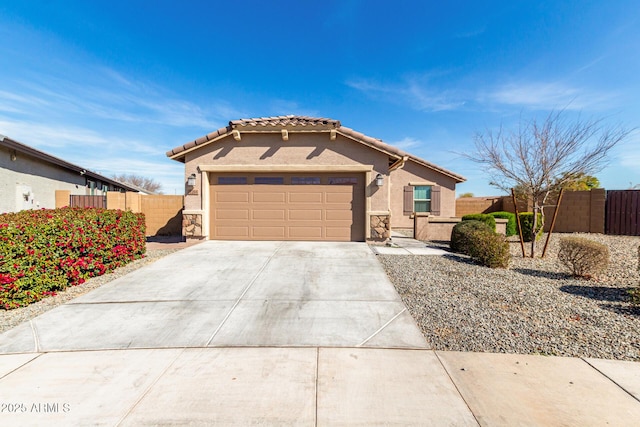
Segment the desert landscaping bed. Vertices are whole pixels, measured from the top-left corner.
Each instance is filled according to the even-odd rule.
[[[474,264],[468,257],[453,254],[444,256],[404,256],[380,255],[379,258],[391,280],[433,349],[445,350],[554,355],[640,361],[640,308],[630,304],[627,290],[640,284],[640,277],[637,271],[639,237],[592,234],[574,234],[606,244],[610,249],[611,261],[608,270],[597,279],[588,280],[574,279],[557,260],[558,243],[563,234],[553,234],[545,259],[522,258],[520,245],[517,239],[510,238],[512,261],[509,269],[491,269]],[[541,239],[540,252],[546,235]]]

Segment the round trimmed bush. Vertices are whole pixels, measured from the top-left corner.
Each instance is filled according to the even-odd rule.
[[[569,236],[571,237],[561,237],[558,258],[571,272],[575,277],[589,278],[593,277],[604,271],[608,267],[609,259],[609,250],[607,246],[597,242],[585,238]]]
[[[487,224],[495,233],[496,230],[496,224],[495,219],[492,215],[488,214],[469,214],[462,217],[462,221],[474,220],[483,222]]]
[[[490,226],[483,222],[475,220],[466,220],[455,225],[452,230],[450,245],[451,249],[456,252],[469,255],[469,247],[473,239],[472,232],[479,231],[483,231],[493,233],[493,231]]]
[[[502,211],[497,212],[489,213],[493,218],[500,219],[507,219],[508,221],[506,225],[506,236],[512,236],[517,234],[517,226],[516,217],[514,213]]]
[[[477,230],[470,233],[471,241],[469,247],[469,254],[472,259],[487,267],[494,268],[507,268],[509,264],[511,257],[509,249],[509,245],[505,237],[497,233]]]

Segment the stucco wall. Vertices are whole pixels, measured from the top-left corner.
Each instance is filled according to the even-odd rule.
[[[202,204],[202,177],[196,168],[200,165],[305,165],[311,173],[315,166],[353,166],[365,164],[373,166],[372,177],[379,173],[386,175],[388,170],[388,156],[340,135],[334,141],[330,140],[328,133],[289,133],[289,141],[283,141],[280,133],[268,134],[253,134],[243,133],[241,141],[237,141],[229,136],[185,155],[185,181],[188,176],[195,172],[197,179],[194,191],[190,191],[185,198],[185,210],[196,210],[207,209]],[[388,205],[386,192],[369,182],[365,191],[370,195],[370,211],[386,211]]]
[[[0,146],[0,213],[17,211],[29,208],[33,209],[42,208],[55,208],[56,204],[55,197],[55,190],[69,190],[71,194],[83,195],[88,194],[85,177],[78,174],[33,158],[19,152],[15,154],[15,160],[12,160],[12,152]],[[23,194],[30,194],[29,200],[24,200]],[[95,194],[101,194],[98,189]]]
[[[428,169],[410,160],[409,159],[404,166],[391,172],[391,186],[390,190],[391,210],[391,220],[392,228],[413,228],[413,219],[408,215],[404,215],[403,194],[403,188],[411,182],[428,182],[441,187],[441,207],[440,217],[455,217],[455,180],[447,176],[441,174],[431,169]]]

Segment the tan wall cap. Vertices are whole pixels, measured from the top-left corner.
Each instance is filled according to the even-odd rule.
[[[462,221],[462,219],[460,218],[456,218],[436,217],[430,217],[428,222],[435,223],[458,223]]]
[[[420,182],[409,182],[408,186],[431,186],[438,185],[434,182],[428,181],[422,181]]]

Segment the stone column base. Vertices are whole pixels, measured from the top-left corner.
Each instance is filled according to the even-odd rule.
[[[370,240],[377,241],[385,241],[391,237],[390,222],[390,215],[370,215]]]
[[[189,239],[201,239],[205,236],[202,235],[202,214],[183,214],[182,229],[182,235]]]

